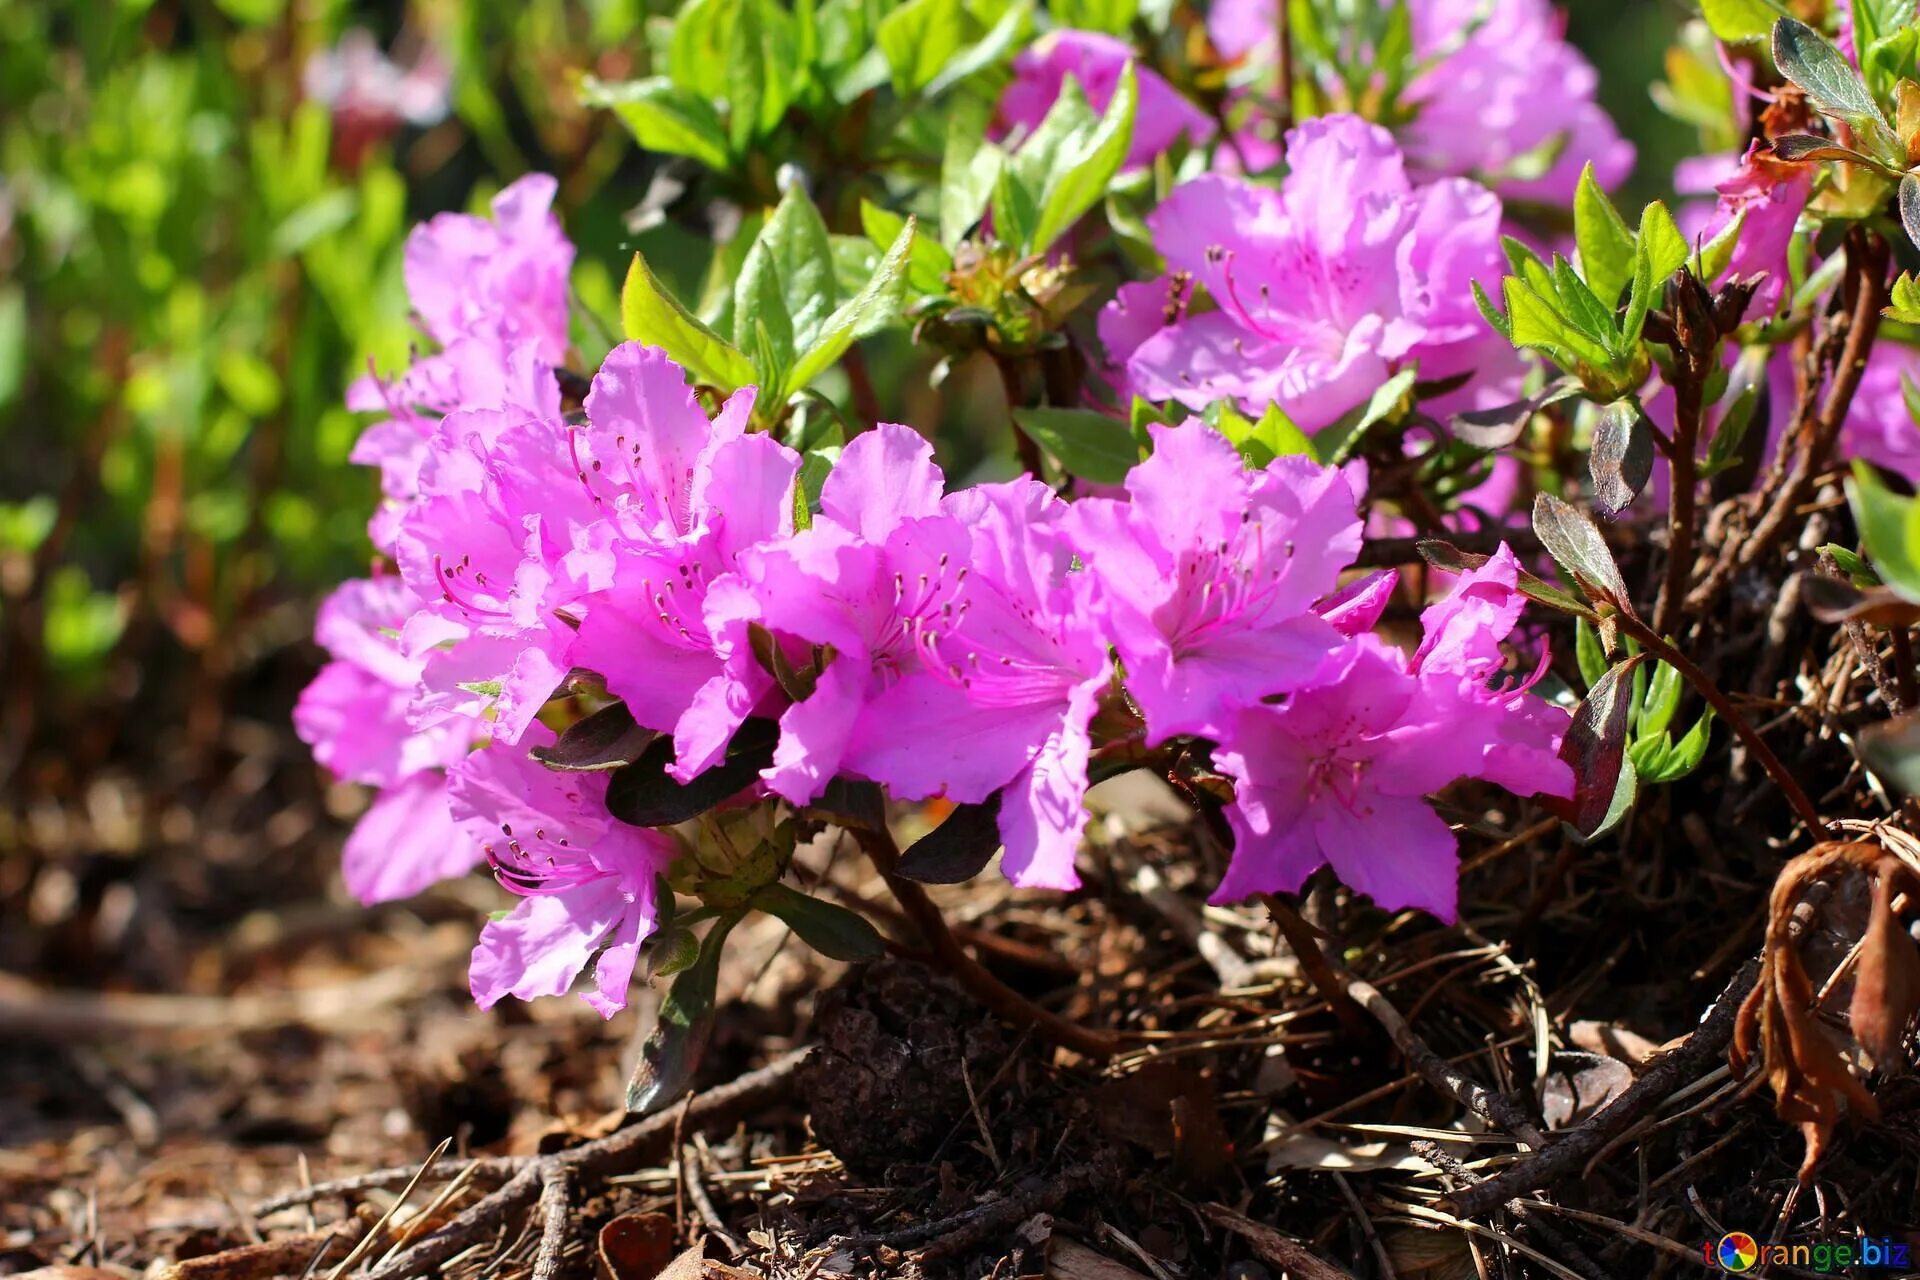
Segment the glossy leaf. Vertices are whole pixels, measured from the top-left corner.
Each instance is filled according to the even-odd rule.
[[[1015,421],[1043,450],[1056,459],[1067,473],[1104,485],[1123,482],[1129,470],[1140,462],[1139,450],[1126,424],[1095,411],[1075,409],[1031,408],[1014,410]]]
[[[771,762],[778,737],[778,724],[766,719],[748,719],[734,737],[723,760],[685,784],[677,781],[666,772],[674,757],[672,738],[666,735],[655,740],[634,763],[612,773],[605,805],[613,816],[634,826],[665,827],[697,817],[751,785]]]
[[[1630,505],[1651,477],[1654,457],[1651,429],[1636,403],[1623,399],[1603,409],[1594,430],[1589,457],[1590,473],[1597,503],[1609,515],[1618,516]]]
[[[628,1085],[625,1102],[629,1114],[650,1114],[682,1096],[691,1086],[711,1036],[719,965],[727,936],[740,916],[732,913],[717,920],[703,939],[695,961],[676,976],[660,1006],[655,1025],[645,1042]]]
[[[874,926],[862,916],[848,909],[804,894],[780,881],[757,890],[751,900],[752,907],[782,919],[805,944],[829,958],[849,962],[872,960],[884,953],[884,942]]]
[[[940,825],[905,850],[896,869],[901,876],[923,883],[952,884],[964,882],[983,870],[1001,846],[998,823],[1000,798],[997,792],[986,803],[957,805]]]
[[[1533,526],[1543,545],[1561,567],[1589,596],[1618,607],[1629,614],[1633,612],[1628,590],[1601,532],[1585,515],[1553,495],[1542,492],[1536,496],[1533,512]]]
[[[636,251],[621,294],[622,327],[626,338],[659,347],[689,371],[696,381],[730,393],[755,381],[752,363],[740,350],[692,315],[665,291],[642,255]]]
[[[1593,292],[1611,309],[1633,278],[1635,238],[1617,209],[1596,180],[1593,167],[1590,161],[1583,169],[1576,191],[1573,211],[1576,241],[1582,271]]]
[[[619,768],[635,762],[658,735],[636,723],[624,703],[616,702],[589,715],[567,728],[551,746],[535,746],[529,754],[551,769],[562,771],[605,771]]]

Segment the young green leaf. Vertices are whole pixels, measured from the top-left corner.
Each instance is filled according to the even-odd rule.
[[[1024,408],[1013,411],[1017,424],[1069,474],[1103,484],[1123,482],[1129,470],[1140,462],[1140,453],[1127,424],[1092,410],[1049,408]]]
[[[691,314],[665,291],[640,253],[635,253],[621,295],[622,326],[626,338],[659,347],[689,371],[696,381],[729,393],[754,381],[754,369],[746,355]]]
[[[972,21],[962,0],[907,0],[879,21],[874,38],[891,72],[895,92],[904,98],[913,96],[934,80],[967,42]]]
[[[1784,11],[1770,0],[1702,0],[1702,14],[1716,38],[1733,44],[1767,36],[1773,22]]]
[[[805,387],[841,358],[855,341],[881,328],[898,314],[903,304],[907,265],[916,239],[914,221],[908,218],[865,286],[827,317],[812,338],[812,343],[797,358],[785,384],[790,390]]]
[[[610,108],[645,151],[689,157],[710,169],[724,173],[731,163],[727,131],[711,103],[662,76],[612,84],[588,75],[581,80],[581,100],[585,105]]]
[[[1920,602],[1920,500],[1895,494],[1865,461],[1856,461],[1846,490],[1866,551],[1883,582],[1909,600]]]
[[[1077,134],[1058,151],[1057,164],[1049,171],[1041,187],[1036,221],[1025,244],[1028,252],[1043,253],[1083,215],[1100,202],[1128,154],[1138,101],[1137,77],[1131,62],[1125,67],[1104,115],[1091,133]]]
[[[1594,294],[1610,308],[1617,303],[1633,276],[1635,238],[1617,209],[1596,180],[1593,167],[1590,161],[1584,168],[1575,193],[1574,210],[1575,237],[1582,271]]]

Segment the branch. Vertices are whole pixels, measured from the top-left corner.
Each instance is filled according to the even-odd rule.
[[[1783,794],[1809,831],[1817,836],[1826,829],[1817,808],[1789,770],[1711,677],[1640,619],[1623,611],[1614,617],[1620,630],[1634,637],[1645,650],[1677,670],[1726,721]]]
[[[1514,1164],[1486,1180],[1447,1195],[1450,1212],[1463,1219],[1481,1216],[1524,1194],[1533,1192],[1577,1171],[1621,1134],[1705,1071],[1709,1062],[1724,1053],[1731,1041],[1737,1012],[1758,978],[1760,965],[1757,957],[1744,965],[1703,1016],[1699,1025],[1678,1048],[1650,1063],[1631,1087],[1581,1125],[1553,1139],[1545,1149]]]
[[[951,932],[941,912],[920,884],[897,874],[899,852],[889,831],[857,830],[856,839],[885,880],[890,891],[941,962],[964,990],[1005,1020],[1031,1028],[1045,1040],[1090,1058],[1102,1060],[1116,1056],[1124,1047],[1120,1036],[1092,1030],[1039,1006],[1000,981],[968,954]]]

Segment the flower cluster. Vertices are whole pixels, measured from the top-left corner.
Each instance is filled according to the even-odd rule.
[[[1277,190],[1213,174],[1176,187],[1148,219],[1170,274],[1162,280],[1125,285],[1101,317],[1101,337],[1130,390],[1151,399],[1177,401],[1196,409],[1226,397],[1256,413],[1277,402],[1306,430],[1323,428],[1360,403],[1401,367],[1417,364],[1422,377],[1436,382],[1472,374],[1469,385],[1439,409],[1482,407],[1514,398],[1524,370],[1509,344],[1488,329],[1473,304],[1472,285],[1496,283],[1502,271],[1500,198],[1469,180],[1454,178],[1417,186],[1408,178],[1401,154],[1389,132],[1351,115],[1308,120],[1288,134],[1289,173]],[[1196,285],[1214,309],[1194,306]]]
[[[749,719],[777,723],[777,746],[737,803],[806,807],[839,778],[877,782],[895,799],[996,803],[1005,874],[1022,886],[1073,888],[1087,791],[1099,755],[1187,739],[1237,782],[1227,817],[1240,837],[1219,898],[1293,888],[1325,862],[1385,907],[1454,911],[1453,837],[1422,797],[1463,776],[1528,793],[1568,794],[1573,778],[1557,752],[1567,713],[1498,676],[1521,603],[1512,554],[1504,550],[1425,614],[1426,639],[1410,657],[1371,634],[1396,585],[1390,574],[1343,583],[1362,539],[1362,471],[1286,455],[1252,470],[1232,444],[1203,423],[1158,428],[1120,495],[1067,501],[1034,477],[950,490],[924,437],[885,423],[852,438],[810,502],[798,453],[751,425],[751,387],[709,409],[662,350],[626,342],[606,356],[577,415],[562,413],[553,368],[565,351],[567,247],[544,204],[552,189],[529,180],[496,203],[496,220],[440,218],[415,233],[408,278],[425,329],[443,344],[396,381],[366,387],[392,415],[369,429],[360,456],[381,466],[387,500],[371,531],[398,571],[343,586],[323,609],[316,634],[333,658],[301,700],[297,725],[323,764],[380,792],[348,844],[348,886],[367,901],[397,897],[484,863],[520,903],[484,928],[471,971],[477,1001],[563,992],[592,964],[591,1004],[605,1013],[620,1008],[678,842],[610,815],[604,774],[551,770],[529,753],[554,741],[542,708],[586,680],[672,744],[672,776],[690,781],[714,769]],[[1271,215],[1299,223],[1283,250],[1320,258],[1316,284],[1329,305],[1392,310],[1398,352],[1450,334],[1425,291],[1398,291],[1395,275],[1419,268],[1436,286],[1479,262],[1448,247],[1466,191],[1415,200],[1390,164],[1367,179],[1366,219],[1398,263],[1384,294],[1349,275],[1348,212],[1319,227],[1301,191],[1285,193]],[[1309,133],[1347,174],[1380,166],[1381,137],[1341,121]],[[1125,707],[1132,737],[1095,730],[1103,707]],[[1219,293],[1229,298],[1242,267],[1214,254]],[[1409,242],[1424,225],[1435,235],[1419,259]]]

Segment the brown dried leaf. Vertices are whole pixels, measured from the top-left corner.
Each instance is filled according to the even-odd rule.
[[[1880,1064],[1897,1058],[1905,1032],[1920,1004],[1920,952],[1892,906],[1901,866],[1894,858],[1883,859],[1875,881],[1870,922],[1859,952],[1849,1019],[1854,1036]]]
[[[676,1230],[673,1219],[665,1213],[624,1213],[607,1222],[598,1235],[596,1251],[596,1274],[599,1280],[655,1280],[675,1259]],[[697,1257],[698,1249],[690,1251]]]

